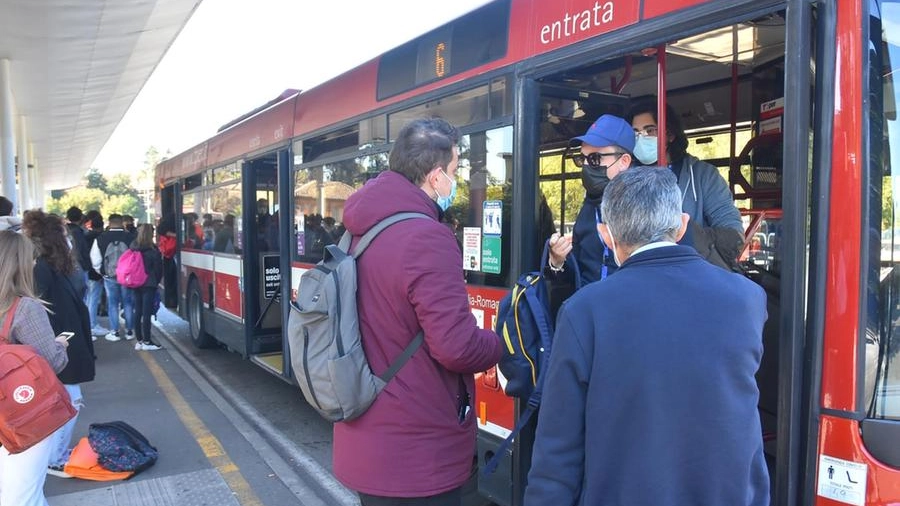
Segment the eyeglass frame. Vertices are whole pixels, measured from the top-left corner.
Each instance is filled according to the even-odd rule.
[[[658,137],[658,125],[648,125],[643,128],[639,129],[635,128],[634,132],[636,136],[649,137]]]
[[[598,168],[604,166],[600,163],[594,163],[597,162],[602,162],[603,157],[614,156],[618,157],[611,163],[616,163],[621,157],[627,153],[623,151],[617,151],[609,153],[591,152],[593,153],[584,154],[579,151],[574,153],[573,152],[571,159],[576,166],[580,168],[585,168],[585,162],[587,162],[587,166],[591,168]],[[605,166],[608,167],[613,164]]]

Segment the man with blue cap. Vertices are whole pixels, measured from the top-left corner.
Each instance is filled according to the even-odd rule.
[[[620,117],[606,114],[598,118],[583,136],[574,137],[570,142],[574,145],[580,142],[579,151],[572,156],[574,163],[582,169],[582,184],[586,191],[585,199],[575,222],[572,234],[561,235],[555,232],[549,239],[549,264],[544,272],[551,285],[551,310],[554,315],[561,302],[573,293],[576,285],[573,273],[565,268],[565,259],[570,252],[574,252],[574,259],[578,264],[582,285],[602,279],[613,272],[616,268],[611,248],[604,243],[598,232],[598,225],[601,221],[600,205],[604,189],[611,179],[632,166],[635,135],[630,124]]]

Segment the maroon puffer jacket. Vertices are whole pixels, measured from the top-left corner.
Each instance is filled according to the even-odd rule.
[[[423,345],[391,381],[364,415],[352,421],[334,424],[334,474],[350,489],[374,495],[397,497],[420,497],[438,494],[462,485],[470,475],[475,449],[475,409],[471,409],[462,424],[457,416],[461,377],[475,408],[473,374],[497,364],[503,347],[496,333],[478,328],[470,311],[463,276],[461,251],[449,228],[437,221],[438,209],[426,193],[396,172],[385,171],[346,200],[343,223],[356,239],[381,219],[398,212],[418,212],[433,216],[435,220],[413,219],[390,226],[373,241],[358,262],[358,307],[363,346],[374,374],[382,374],[421,329],[426,337]]]

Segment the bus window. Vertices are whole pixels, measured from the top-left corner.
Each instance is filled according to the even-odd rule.
[[[216,252],[238,254],[242,252],[244,238],[241,216],[242,210],[241,197],[242,185],[240,181],[236,181],[209,189],[209,207],[203,211],[211,216],[212,234],[204,234],[212,236],[211,249]],[[208,237],[204,237],[204,250],[210,245]],[[215,217],[222,216],[221,221]]]
[[[378,153],[312,167],[294,170],[294,229],[292,251],[294,260],[306,263],[315,263],[321,260],[326,246],[338,242],[344,231],[343,220],[343,210],[346,199],[367,180],[387,168],[387,153]]]
[[[509,284],[510,226],[512,191],[511,179],[512,125],[497,129],[465,135],[460,141],[460,150],[457,191],[455,199],[444,215],[444,221],[457,237],[463,257],[463,264],[467,281],[474,284],[505,287]]]
[[[870,49],[872,82],[870,82],[870,149],[868,192],[869,210],[867,234],[868,258],[864,259],[867,275],[866,297],[863,301],[866,325],[862,337],[865,341],[864,408],[871,419],[900,421],[900,299],[900,201],[900,124],[897,113],[897,105],[900,101],[900,88],[893,83],[894,71],[900,67],[900,35],[889,28],[900,22],[900,1],[881,1],[880,20],[873,11]],[[877,457],[886,449],[866,438],[867,445]]]
[[[490,119],[489,86],[486,85],[449,96],[438,99],[389,115],[389,133],[393,139],[403,126],[415,119],[426,117],[441,117],[457,127],[486,121]]]

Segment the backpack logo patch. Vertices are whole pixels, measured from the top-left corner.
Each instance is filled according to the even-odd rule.
[[[33,387],[29,385],[21,385],[14,390],[13,397],[16,403],[21,404],[26,404],[34,399],[35,395],[35,391]]]

